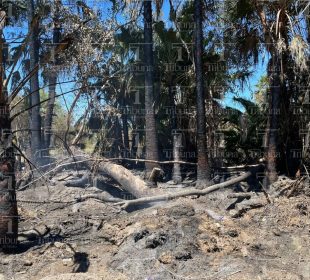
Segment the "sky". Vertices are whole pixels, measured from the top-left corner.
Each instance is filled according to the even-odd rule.
[[[258,82],[261,76],[265,74],[266,70],[266,64],[260,58],[260,61],[256,67],[252,69],[254,74],[250,78],[247,84],[243,87],[243,91],[238,90],[238,96],[240,96],[253,101],[253,93],[256,89],[255,86]],[[5,37],[8,38],[17,37],[11,33],[21,34],[22,38],[27,32],[27,24],[26,22],[17,27],[7,27],[5,30]],[[168,0],[164,0],[163,5],[162,11],[161,18],[165,23],[167,28],[172,26],[172,24],[169,20],[169,11],[170,9]],[[99,4],[106,11],[111,8],[111,2],[108,0],[85,0],[86,4],[91,7],[93,7]],[[222,102],[223,105],[237,108],[242,110],[240,104],[235,103],[232,99],[235,93],[231,92],[227,92]],[[70,106],[74,98],[74,94],[68,94],[63,97],[58,98],[63,107]],[[56,90],[58,94],[62,92],[70,91],[74,88],[75,84],[73,83],[68,83],[57,86]],[[83,109],[86,105],[86,103],[82,101],[80,104],[80,109],[78,109],[75,115],[77,120],[83,113]],[[75,0],[63,0],[63,3],[69,6],[74,5]],[[117,19],[121,22],[124,20],[120,14]],[[102,16],[103,19],[110,15],[103,13]],[[74,77],[67,77],[68,81]],[[17,45],[12,44],[11,48]],[[22,41],[18,39],[17,41]],[[41,84],[43,84],[41,79]],[[20,64],[17,66],[20,67]],[[47,91],[47,88],[44,89]]]

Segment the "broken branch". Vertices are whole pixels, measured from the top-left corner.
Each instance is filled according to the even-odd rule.
[[[202,190],[194,189],[172,193],[165,194],[154,196],[140,198],[132,200],[124,201],[117,203],[116,204],[116,205],[120,205],[122,208],[126,208],[131,205],[135,205],[147,203],[151,202],[166,201],[176,198],[181,197],[195,195],[205,195],[217,190],[227,187],[231,186],[244,180],[245,180],[251,176],[253,174],[250,172],[246,172],[246,173],[222,183],[216,184],[207,188]]]

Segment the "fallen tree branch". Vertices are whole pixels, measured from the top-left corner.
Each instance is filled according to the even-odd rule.
[[[46,177],[50,174],[54,174],[58,172],[65,167],[67,167],[71,165],[75,165],[79,163],[84,163],[92,161],[96,161],[93,159],[86,159],[78,161],[79,162],[72,160],[74,159],[70,158],[71,161],[67,163],[65,163],[58,165],[54,168],[46,172],[41,176],[33,180],[17,190],[20,191],[21,191],[25,189],[30,185],[33,184],[41,179]]]
[[[247,172],[235,178],[229,180],[225,182],[214,185],[202,190],[195,189],[191,189],[174,193],[163,194],[154,196],[139,198],[137,199],[124,201],[116,203],[115,205],[119,205],[124,209],[131,205],[135,205],[147,203],[151,202],[166,201],[176,198],[181,197],[195,195],[205,195],[220,189],[231,186],[244,180],[245,180],[251,176],[252,174],[251,172]]]
[[[242,170],[255,168],[262,167],[265,165],[262,163],[258,163],[260,164],[246,165],[231,166],[225,167],[220,167],[217,169],[224,170]]]
[[[102,194],[90,194],[79,196],[81,197],[76,198],[76,201],[79,202],[85,201],[89,199],[95,199],[106,202],[112,202],[114,203],[123,201],[122,199],[118,198],[111,197],[106,195],[107,194],[100,193]]]
[[[193,165],[197,166],[197,163],[188,162],[184,161],[159,161],[151,160],[141,159],[123,158],[107,158],[106,160],[110,161],[121,160],[129,161],[142,162],[150,163],[167,164],[178,164]]]

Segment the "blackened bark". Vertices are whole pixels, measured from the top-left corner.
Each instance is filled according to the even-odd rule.
[[[126,157],[129,157],[129,135],[128,124],[127,111],[125,107],[123,114],[122,115],[122,120],[123,136],[123,143],[126,153]]]
[[[55,66],[59,65],[55,50],[60,41],[61,31],[61,29],[59,21],[59,6],[62,2],[59,0],[55,2],[55,14],[53,20],[54,24],[53,33],[53,41],[54,55],[52,63],[52,68],[49,74],[50,75],[49,80],[49,101],[48,101],[46,114],[44,122],[44,138],[45,148],[47,149],[50,147],[51,139],[53,114],[54,110],[56,90],[57,76],[57,70]]]
[[[121,113],[122,124],[123,136],[123,145],[125,153],[124,153],[123,157],[127,158],[130,157],[129,139],[128,119],[127,101],[126,94],[125,90],[124,89],[124,95],[122,99],[121,100],[121,106],[122,104]]]
[[[9,118],[9,110],[7,104],[0,102],[0,115],[1,141],[0,172],[0,248],[7,249],[13,249],[17,244],[18,220],[18,216],[15,187],[16,185],[15,178],[15,160],[14,151],[12,145],[12,141],[11,126]]]
[[[198,184],[205,182],[208,182],[210,175],[210,171],[208,161],[206,141],[206,124],[205,101],[204,83],[203,76],[203,34],[202,25],[203,21],[202,10],[202,5],[201,0],[195,0],[194,3],[195,32],[195,47],[194,54],[196,77],[196,92],[197,114],[197,178]]]
[[[1,43],[0,50],[0,123],[0,249],[14,249],[17,244],[18,222],[18,216],[15,187],[16,185],[15,176],[15,157],[12,145],[12,140],[11,125],[8,100],[3,88],[4,67],[5,63],[3,60],[3,46]],[[0,29],[0,39],[2,42],[3,36],[3,28],[4,26],[1,22]],[[1,11],[1,19],[5,18],[5,12]]]
[[[154,73],[153,52],[152,11],[152,1],[143,1],[144,9],[144,51],[145,73],[145,124],[146,150],[146,159],[158,161],[158,141],[156,131],[156,124],[154,106]],[[146,163],[146,168],[148,173],[151,172],[154,167],[157,167],[157,164]]]
[[[32,160],[37,163],[39,162],[41,146],[41,125],[40,106],[39,79],[38,74],[36,71],[31,78],[30,81],[31,102],[32,106],[35,106],[31,110],[30,128],[31,132],[31,146]],[[30,65],[30,71],[35,68],[36,68],[39,62],[39,21],[33,21],[34,16],[35,12],[34,0],[27,0],[28,8],[28,24],[29,32],[31,32],[31,35],[29,43]]]
[[[45,148],[48,149],[50,148],[52,131],[52,126],[53,116],[54,106],[55,102],[56,88],[55,84],[57,83],[57,75],[53,72],[49,78],[49,98],[50,98],[47,105],[46,115],[44,121],[44,140]]]
[[[173,134],[173,160],[175,161],[179,161],[181,160],[180,155],[180,149],[182,145],[182,134],[178,132],[175,130]],[[172,180],[176,183],[180,183],[182,180],[181,172],[181,168],[179,163],[174,163],[173,166]]]
[[[182,137],[181,133],[177,131],[178,126],[177,125],[177,116],[176,111],[177,113],[174,95],[172,88],[172,84],[173,76],[170,81],[169,89],[170,108],[171,106],[172,111],[172,115],[170,119],[170,125],[172,138],[173,148],[172,146],[173,154],[173,160],[175,161],[179,161],[181,160],[180,153],[180,149],[182,145]],[[172,176],[172,180],[176,183],[180,183],[182,180],[181,172],[181,168],[179,163],[174,163],[173,165]]]
[[[112,149],[114,150],[114,156],[116,157],[120,157],[121,155],[123,145],[122,136],[122,131],[120,121],[118,117],[118,116],[115,117],[114,128],[114,133],[115,133],[114,137],[114,141]]]
[[[266,188],[271,184],[277,180],[277,166],[278,148],[277,141],[279,125],[280,103],[281,84],[280,77],[280,61],[278,55],[274,54],[272,55],[269,76],[271,77],[271,81],[269,101],[269,111],[267,127],[267,138],[266,159],[267,163],[266,170],[266,176],[264,184]]]

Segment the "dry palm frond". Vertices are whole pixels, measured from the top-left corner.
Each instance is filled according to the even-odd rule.
[[[291,53],[293,59],[296,66],[302,71],[307,70],[307,64],[308,50],[309,46],[308,45],[301,36],[298,35],[294,37],[293,38],[289,46],[289,49]]]
[[[281,38],[277,41],[276,46],[277,52],[280,54],[282,54],[286,49],[287,48],[285,42],[283,38]]]

